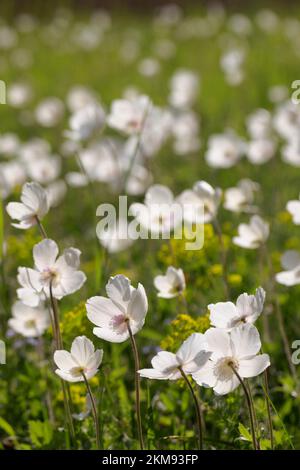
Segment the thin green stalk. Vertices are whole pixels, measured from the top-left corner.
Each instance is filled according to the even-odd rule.
[[[200,405],[199,401],[188,378],[181,367],[178,368],[192,396],[194,402],[196,413],[197,420],[198,434],[198,448],[199,450],[203,450],[203,434],[202,423]]]
[[[128,320],[127,326],[133,352],[135,365],[135,388],[136,400],[135,398],[136,412],[138,434],[140,445],[141,450],[144,450],[144,445],[142,429],[141,413],[140,394],[140,377],[138,372],[140,368],[139,356],[134,336],[131,329],[130,325]]]
[[[269,368],[268,368],[266,369],[265,369],[263,374],[264,382],[264,392],[266,405],[268,420],[268,424],[270,436],[271,448],[273,451],[274,447],[274,442],[273,429],[271,411],[269,395],[269,387],[268,372]]]
[[[98,417],[96,403],[92,392],[88,381],[84,372],[82,370],[82,375],[91,401],[93,418],[94,420],[96,435],[96,439],[97,447],[99,450],[101,449],[100,434],[99,422]]]
[[[251,404],[251,398],[244,382],[236,370],[232,365],[230,365],[231,369],[238,379],[242,387],[245,394],[246,399],[249,413],[251,431],[253,448],[255,450],[259,450],[258,447],[255,431],[254,419],[253,412]]]
[[[41,234],[44,239],[47,239],[48,237],[45,229],[38,216],[35,216],[36,221]]]
[[[223,277],[224,291],[225,295],[228,300],[230,297],[230,289],[228,280],[227,259],[227,255],[224,243],[222,229],[217,217],[215,217],[213,221],[213,225],[214,229],[219,241],[220,249],[221,262],[223,270],[222,279]]]
[[[53,295],[52,288],[52,282],[50,282],[49,289],[50,301],[52,309],[53,315],[53,322],[55,331],[54,333],[54,337],[56,341],[56,349],[59,350],[63,349],[63,345],[59,321],[59,312],[57,302]],[[68,428],[71,438],[75,444],[75,433],[73,421],[70,407],[70,403],[68,399],[66,383],[62,379],[61,381],[63,392],[64,403],[66,418],[68,424]]]

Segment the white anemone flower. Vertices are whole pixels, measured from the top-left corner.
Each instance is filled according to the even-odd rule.
[[[156,276],[154,280],[154,284],[158,292],[158,297],[168,299],[176,297],[183,293],[186,286],[184,274],[182,269],[177,269],[172,266],[168,267],[165,275],[160,275]]]
[[[186,374],[193,374],[204,368],[210,357],[211,353],[207,351],[205,338],[203,334],[198,333],[194,333],[186,339],[175,354],[167,351],[160,351],[157,355],[152,358],[151,363],[153,368],[139,370],[139,375],[150,379],[169,380],[177,380],[182,377],[181,370]]]
[[[23,186],[21,196],[21,202],[10,202],[6,207],[7,212],[11,218],[19,221],[19,224],[13,223],[12,225],[17,228],[23,229],[27,229],[37,224],[47,213],[49,209],[49,204],[46,192],[38,183],[35,182],[31,183],[27,183]]]
[[[38,124],[44,127],[49,128],[54,127],[59,124],[63,117],[64,113],[64,104],[59,98],[55,97],[49,97],[40,102],[37,107],[35,111],[35,117]]]
[[[250,162],[255,165],[261,165],[267,162],[274,157],[276,149],[275,141],[269,138],[262,138],[260,139],[256,139],[249,142],[246,149],[247,157]]]
[[[224,395],[229,393],[236,389],[240,383],[233,370],[234,369],[242,379],[247,378],[254,377],[262,373],[270,364],[270,360],[268,354],[258,354],[261,348],[261,342],[259,334],[255,326],[248,324],[245,324],[235,327],[231,332],[218,328],[211,328],[205,332],[204,336],[207,344],[207,350],[212,352],[209,360],[204,368],[197,372],[193,373],[193,379],[200,385],[207,387],[212,387],[214,391],[217,395]]]
[[[16,333],[20,334],[25,337],[38,337],[42,336],[46,329],[49,327],[50,323],[49,313],[47,309],[40,305],[35,308],[30,307],[26,305],[19,301],[17,301],[12,307],[12,318],[9,319],[8,322],[9,327],[13,329]]]
[[[129,210],[129,214],[135,217],[141,226],[147,231],[151,231],[151,235],[156,236],[162,233],[162,236],[169,235],[179,224],[182,220],[182,212],[179,204],[176,204],[176,200],[171,190],[165,186],[161,185],[152,185],[147,191],[145,195],[144,204],[140,203],[135,203],[130,206]]]
[[[300,253],[294,250],[288,250],[282,255],[281,260],[281,264],[284,269],[284,271],[277,273],[275,278],[277,282],[283,285],[288,286],[292,286],[300,284]]]
[[[65,249],[62,255],[58,257],[59,251],[57,244],[52,239],[44,239],[33,247],[33,256],[35,265],[35,269],[27,269],[27,273],[29,280],[33,287],[37,284],[37,292],[43,291],[48,297],[50,294],[50,287],[54,298],[60,299],[67,295],[74,293],[81,288],[87,278],[83,272],[78,270],[80,262],[80,250],[73,248]]]
[[[240,224],[238,227],[238,236],[233,238],[233,243],[241,247],[249,249],[255,249],[261,246],[265,243],[269,236],[269,224],[263,220],[260,216],[256,215],[251,217],[249,224]]]
[[[181,193],[178,199],[183,208],[183,216],[186,222],[193,224],[202,222],[207,223],[211,222],[216,217],[218,208],[221,200],[222,190],[219,188],[214,188],[208,183],[204,181],[197,181],[194,185],[192,190],[186,190]]]
[[[54,361],[58,368],[54,372],[63,379],[69,382],[84,382],[84,375],[87,381],[88,380],[95,376],[102,361],[103,355],[103,350],[96,350],[91,340],[84,336],[77,336],[72,343],[70,352],[63,350],[57,350],[54,354]]]
[[[123,275],[117,275],[110,278],[106,286],[107,297],[97,296],[88,299],[86,305],[88,319],[97,326],[92,330],[96,336],[110,342],[120,343],[125,341],[130,337],[129,328],[133,335],[140,331],[144,324],[148,308],[148,302],[145,290],[142,284],[138,284],[137,288],[133,287],[129,279]]]
[[[258,190],[259,186],[258,184],[248,179],[243,179],[238,183],[236,187],[229,188],[224,191],[224,208],[230,211],[235,212],[243,212],[248,213],[255,212],[256,208],[253,204],[254,196],[254,192]]]
[[[169,98],[169,102],[173,107],[178,108],[189,108],[193,105],[196,100],[199,89],[199,78],[197,74],[190,70],[182,69],[178,69],[175,73],[171,79],[170,86],[171,90]]]
[[[236,304],[232,302],[220,302],[208,305],[208,308],[210,312],[210,319],[212,326],[229,330],[241,324],[248,323],[253,324],[262,313],[264,304],[266,292],[263,288],[260,287],[256,290],[255,295],[250,295],[246,293],[241,294],[237,299]]]
[[[129,100],[122,99],[113,101],[110,113],[107,118],[107,122],[110,127],[122,132],[128,135],[135,134],[141,132],[145,122],[146,117],[150,109],[151,105],[150,99],[146,95],[141,95],[136,98]]]
[[[295,225],[300,225],[300,195],[298,200],[294,200],[288,201],[287,205],[286,206],[287,211],[291,214],[293,221]]]
[[[103,109],[99,104],[93,103],[94,104],[89,104],[77,110],[70,118],[69,123],[70,130],[65,132],[66,137],[76,141],[86,140],[90,138],[96,131],[100,131],[105,125],[105,113]]]
[[[235,165],[239,161],[242,156],[243,146],[241,140],[231,133],[221,134],[211,136],[208,142],[208,149],[205,155],[206,162],[210,167],[217,168],[229,168]]]
[[[17,289],[17,295],[20,300],[26,305],[33,307],[38,306],[45,297],[43,292],[42,287],[39,281],[39,273],[31,268],[19,267],[18,270],[18,274],[17,278],[19,283],[21,287]]]

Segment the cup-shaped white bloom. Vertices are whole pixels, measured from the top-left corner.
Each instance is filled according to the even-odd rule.
[[[222,191],[218,188],[214,188],[208,183],[204,181],[197,181],[194,185],[192,190],[186,190],[177,198],[183,208],[183,216],[186,221],[191,224],[200,222],[207,223],[211,222],[216,216],[221,199]]]
[[[97,373],[103,357],[103,350],[95,350],[93,343],[86,336],[77,336],[72,343],[71,350],[70,352],[63,350],[57,350],[54,354],[54,361],[58,368],[54,372],[63,379],[69,382],[80,382],[84,381],[84,375],[88,381]]]
[[[258,190],[259,186],[258,184],[248,179],[243,179],[238,183],[237,187],[228,188],[224,193],[224,208],[230,211],[235,212],[242,212],[249,213],[253,212],[257,209],[253,204],[254,196],[254,192]]]
[[[36,182],[27,183],[23,186],[21,196],[21,202],[10,202],[6,207],[7,212],[12,219],[20,221],[17,223],[13,223],[12,225],[17,228],[23,229],[27,229],[37,224],[37,218],[40,220],[46,215],[49,209],[49,205],[46,191]]]
[[[205,332],[204,336],[207,343],[207,350],[212,352],[210,358],[205,367],[193,374],[194,380],[200,385],[213,388],[215,393],[219,395],[224,395],[231,392],[237,388],[240,383],[232,368],[234,368],[241,378],[247,378],[254,377],[262,373],[270,364],[270,360],[268,354],[258,354],[261,348],[261,343],[259,334],[255,326],[248,324],[244,324],[234,328],[231,332],[218,328],[211,328]]]
[[[102,107],[96,103],[92,103],[85,106],[76,111],[71,117],[69,122],[70,130],[65,132],[66,136],[73,140],[77,141],[82,140],[86,140],[90,138],[96,131],[100,130],[104,127],[105,121],[105,113]]]
[[[256,290],[255,295],[249,295],[246,293],[241,294],[237,299],[236,304],[232,302],[220,302],[219,303],[207,305],[210,312],[210,321],[213,326],[230,330],[243,323],[254,323],[262,312],[266,294],[263,288],[260,287]]]
[[[291,214],[294,224],[299,225],[300,225],[300,196],[298,200],[294,200],[288,201],[286,208],[289,213]]]
[[[19,267],[18,270],[18,274],[17,278],[19,283],[21,287],[17,289],[17,293],[18,297],[24,304],[33,307],[37,307],[44,296],[43,288],[39,280],[40,276],[39,272],[38,272],[31,268]]]
[[[129,214],[135,217],[141,226],[147,231],[151,232],[153,238],[158,236],[160,233],[163,236],[168,236],[179,224],[182,220],[182,211],[180,206],[176,201],[170,189],[162,185],[153,185],[146,191],[144,203],[135,203],[130,206],[129,210]]]
[[[42,335],[48,327],[50,323],[49,313],[47,309],[40,305],[35,308],[33,308],[23,304],[22,302],[18,301],[13,305],[12,310],[12,318],[8,319],[8,324],[15,332],[20,334],[25,337],[38,337]]]
[[[269,236],[269,224],[263,220],[260,216],[255,215],[251,217],[249,224],[240,224],[238,227],[238,236],[233,238],[233,243],[241,247],[249,249],[255,249],[259,247],[264,243],[265,243]]]
[[[238,162],[242,155],[243,146],[241,141],[233,134],[221,134],[219,135],[215,135],[210,138],[208,144],[208,149],[205,156],[208,165],[214,168],[229,168],[233,166]]]
[[[42,291],[49,297],[51,287],[53,296],[58,299],[75,292],[81,288],[86,279],[85,273],[78,270],[80,262],[80,250],[73,248],[65,249],[62,255],[58,256],[59,252],[57,244],[53,240],[45,239],[33,247],[33,256],[35,265],[35,269],[29,269],[25,268],[27,272],[21,271],[22,282],[24,283],[24,278],[27,274],[29,281],[29,285],[38,292]]]
[[[100,338],[112,342],[119,343],[129,339],[129,326],[133,335],[135,334],[143,327],[148,308],[148,302],[144,287],[140,283],[136,289],[131,284],[130,280],[123,275],[118,275],[110,278],[106,286],[107,297],[97,296],[88,299],[86,306],[88,319],[97,326],[93,329],[93,333]]]
[[[151,106],[151,102],[147,96],[142,95],[135,98],[131,100],[127,100],[123,99],[113,101],[110,113],[107,119],[108,125],[113,128],[129,135],[141,132],[148,112]]]
[[[288,286],[292,286],[300,284],[300,253],[294,250],[288,250],[282,255],[281,260],[281,264],[284,269],[284,271],[277,273],[275,278],[277,282],[283,285]]]
[[[172,266],[168,267],[165,275],[160,275],[156,276],[154,280],[154,284],[158,292],[158,297],[168,299],[173,298],[179,295],[184,291],[186,286],[184,274],[182,269],[177,269]]]
[[[180,367],[185,374],[193,374],[198,371],[206,365],[210,357],[211,353],[207,350],[204,335],[199,333],[193,333],[187,340],[186,339],[175,354],[167,351],[161,351],[151,360],[152,368],[148,369],[141,369],[139,372],[140,376],[152,379],[169,380],[179,380],[182,376],[180,371]]]

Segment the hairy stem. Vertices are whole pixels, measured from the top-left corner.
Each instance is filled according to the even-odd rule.
[[[134,336],[131,329],[130,325],[128,320],[127,326],[130,338],[133,353],[134,357],[135,367],[135,384],[136,404],[135,402],[136,408],[136,413],[138,433],[141,451],[144,449],[144,445],[142,429],[141,413],[140,396],[140,377],[137,371],[140,369],[140,365],[138,352]]]
[[[254,450],[259,450],[255,433],[255,429],[253,412],[251,404],[251,398],[244,382],[234,367],[231,364],[231,369],[238,379],[242,387],[245,394],[249,413],[250,423],[251,433],[252,437],[252,441]]]
[[[194,401],[195,408],[197,420],[198,434],[198,446],[199,450],[203,450],[203,436],[202,423],[200,405],[199,401],[188,378],[181,367],[179,367],[179,370],[182,376],[186,383]]]
[[[100,451],[101,448],[100,437],[100,432],[99,421],[97,411],[96,402],[89,384],[85,374],[82,371],[82,375],[91,401],[92,408],[92,412],[95,426],[96,434],[96,439],[97,447]]]

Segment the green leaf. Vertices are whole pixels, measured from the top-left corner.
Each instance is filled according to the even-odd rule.
[[[241,423],[240,422],[238,428],[241,435],[243,439],[249,442],[252,442],[252,438],[250,433],[245,426]]]
[[[8,435],[12,437],[16,435],[16,434],[13,428],[12,427],[4,418],[0,417],[0,428],[4,430]]]
[[[29,430],[30,438],[33,444],[37,447],[41,447],[50,443],[52,439],[53,433],[52,427],[51,426],[49,422],[35,421],[29,421]]]

